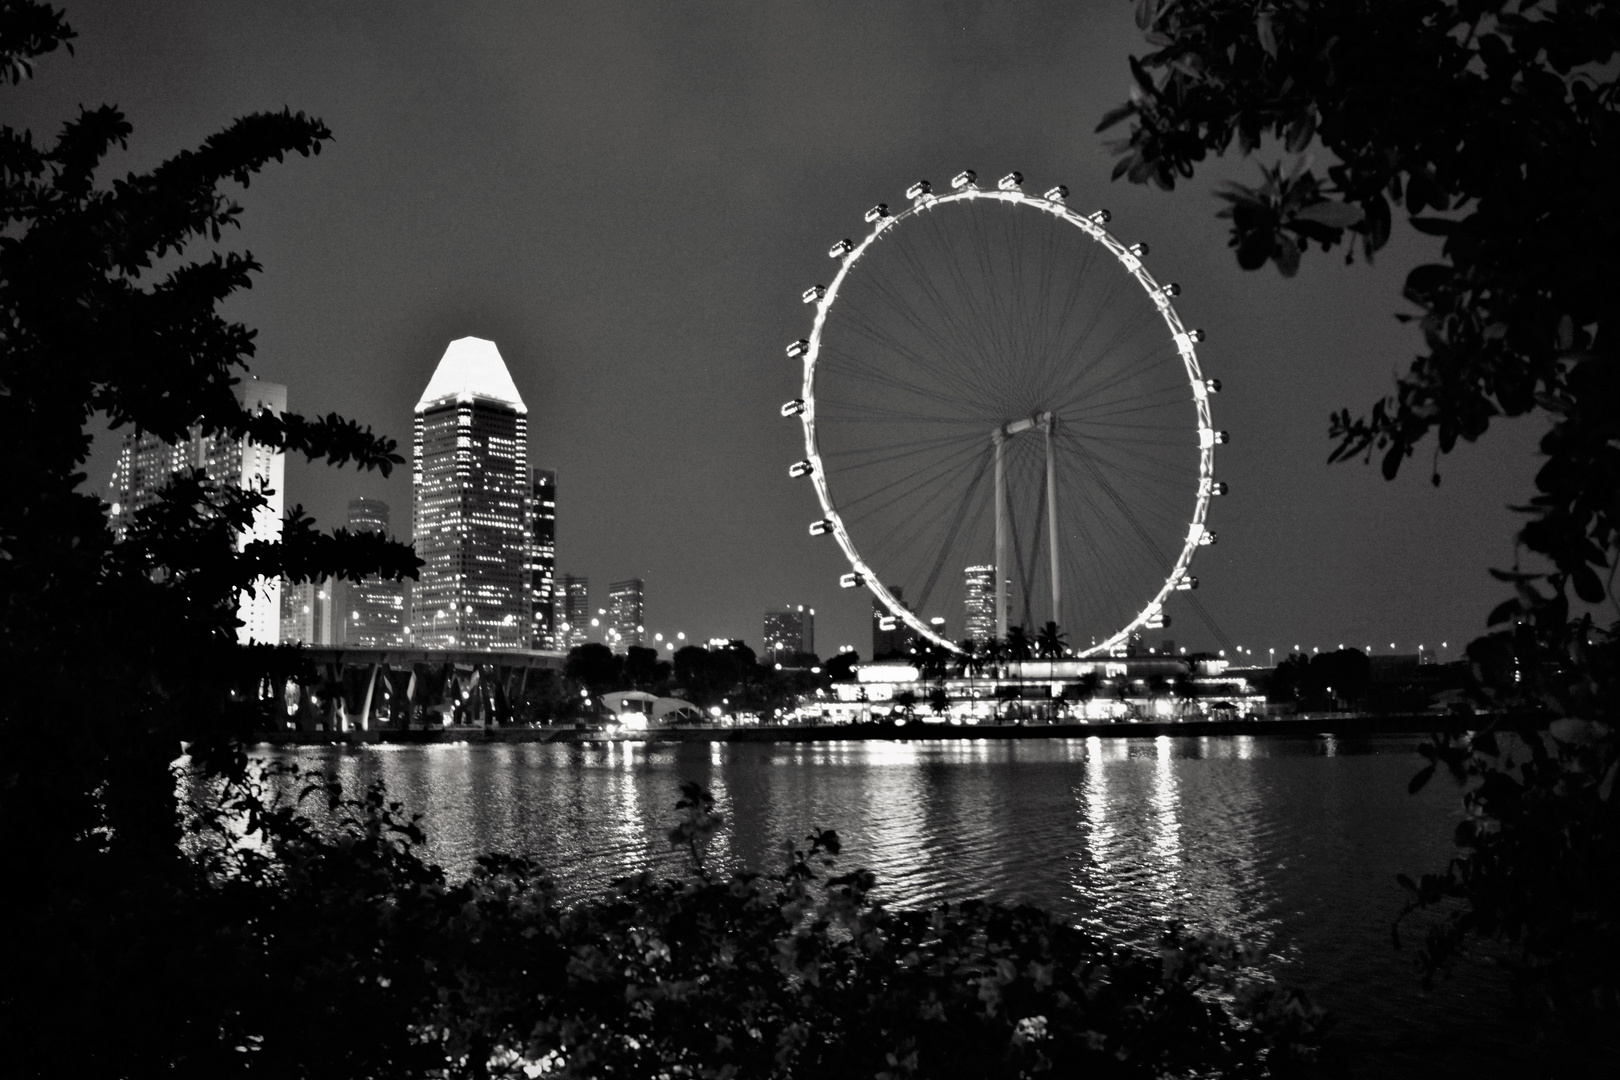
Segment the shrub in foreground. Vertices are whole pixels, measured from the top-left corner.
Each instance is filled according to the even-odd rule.
[[[454,884],[417,854],[421,831],[375,788],[358,800],[327,791],[337,828],[318,828],[292,804],[268,807],[254,794],[239,796],[206,823],[216,830],[246,811],[263,844],[205,844],[208,915],[229,973],[210,1009],[219,1034],[200,1072],[249,1071],[308,1076],[811,1077],[1017,1077],[1042,1074],[1117,1077],[1276,1075],[1311,1056],[1321,1017],[1301,996],[1243,977],[1250,956],[1224,939],[1167,932],[1156,955],[1111,944],[1032,907],[973,902],[902,911],[873,901],[871,872],[836,873],[837,835],[819,831],[786,849],[776,873],[716,872],[702,858],[706,839],[721,823],[709,795],[688,784],[670,840],[690,853],[689,871],[679,880],[625,877],[605,896],[567,905],[537,865],[519,857],[485,856],[467,880]]]

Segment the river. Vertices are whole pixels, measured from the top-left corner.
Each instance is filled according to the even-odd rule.
[[[1405,788],[1420,764],[1414,736],[1289,738],[1236,736],[1203,738],[831,742],[800,744],[552,744],[308,747],[274,752],[358,786],[381,779],[393,797],[424,816],[429,858],[462,875],[481,851],[502,850],[533,855],[576,897],[600,890],[615,876],[650,866],[677,873],[681,863],[664,838],[681,781],[696,780],[712,791],[728,822],[712,853],[725,866],[776,867],[782,840],[803,838],[812,827],[836,828],[845,846],[840,866],[872,868],[884,902],[905,906],[971,898],[1028,901],[1134,942],[1152,942],[1166,921],[1225,933],[1265,947],[1269,974],[1308,993],[1337,1017],[1336,1062],[1355,1076],[1538,1075],[1534,1062],[1500,1021],[1507,1000],[1493,975],[1474,967],[1424,993],[1406,952],[1392,949],[1389,928],[1403,897],[1393,875],[1439,869],[1452,852],[1450,836],[1462,813],[1456,789],[1442,778],[1414,797]]]

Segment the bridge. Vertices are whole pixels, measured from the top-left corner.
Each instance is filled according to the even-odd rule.
[[[541,698],[558,692],[557,675],[564,667],[567,654],[553,651],[330,647],[301,647],[297,654],[307,662],[299,674],[289,678],[279,693],[285,707],[285,730],[338,732],[443,727],[452,724],[504,725],[523,718]]]

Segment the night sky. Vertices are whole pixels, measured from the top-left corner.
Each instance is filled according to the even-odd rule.
[[[1115,235],[1151,244],[1150,270],[1184,287],[1177,309],[1209,334],[1199,356],[1223,385],[1214,420],[1233,434],[1216,467],[1232,490],[1211,512],[1220,541],[1194,561],[1202,601],[1231,641],[1255,650],[1450,643],[1453,658],[1502,591],[1485,569],[1512,563],[1513,503],[1531,493],[1536,429],[1508,424],[1441,460],[1442,487],[1430,487],[1428,448],[1391,484],[1373,466],[1326,464],[1328,412],[1368,407],[1421,344],[1394,316],[1406,272],[1435,250],[1405,229],[1372,269],[1313,253],[1295,280],[1237,269],[1211,190],[1221,178],[1253,180],[1256,163],[1226,160],[1172,194],[1108,181],[1112,160],[1095,123],[1128,93],[1127,54],[1144,51],[1128,3],[540,3],[69,3],[77,54],[45,57],[31,82],[4,92],[5,122],[49,134],[80,105],[118,104],[135,128],[108,175],[151,166],[250,111],[288,106],[321,117],[337,136],[318,157],[271,167],[243,194],[245,228],[229,244],[252,251],[266,270],[227,313],[259,329],[256,375],[288,384],[295,411],[344,413],[394,436],[408,455],[411,410],[448,341],[469,334],[496,341],[529,407],[531,462],[559,474],[558,571],[588,574],[599,606],[611,579],[646,578],[648,631],[759,640],[764,608],[789,603],[815,606],[820,652],[848,643],[869,652],[869,595],[839,590],[837,549],[805,532],[818,509],[809,486],[785,473],[802,452],[799,426],[776,412],[797,390],[799,368],[782,347],[810,329],[800,291],[831,276],[828,244],[863,232],[862,211],[924,177],[941,187],[963,167],[989,180],[1017,168],[1033,191],[1066,182],[1075,207],[1108,206]],[[289,462],[287,496],[337,526],[354,495],[386,498],[401,530],[409,519],[409,467],[387,480]],[[1172,601],[1170,637],[1193,649],[1216,644],[1193,614]],[[91,465],[97,484],[111,471],[105,444]]]

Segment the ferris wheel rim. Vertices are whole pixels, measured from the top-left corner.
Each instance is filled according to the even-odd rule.
[[[1061,198],[1025,194],[1017,184],[984,190],[969,182],[944,195],[925,190],[907,207],[892,215],[880,204],[867,214],[873,228],[858,242],[840,241],[829,254],[839,258],[839,269],[826,287],[820,287],[810,336],[803,342],[800,414],[808,473],[823,513],[823,521],[843,552],[858,586],[865,586],[893,615],[924,639],[959,655],[965,650],[939,634],[895,597],[859,551],[838,510],[821,457],[816,420],[815,373],[828,316],[850,271],[880,237],[910,218],[951,203],[986,199],[1031,208],[1080,229],[1088,238],[1106,248],[1143,289],[1169,331],[1184,368],[1195,406],[1199,452],[1194,511],[1178,557],[1152,599],[1121,629],[1073,655],[1082,659],[1107,654],[1163,612],[1164,601],[1187,576],[1195,549],[1203,544],[1209,501],[1213,491],[1215,433],[1208,398],[1209,390],[1196,355],[1196,332],[1188,331],[1170,300],[1170,293],[1144,266],[1143,255],[1117,239],[1097,219],[1107,213],[1079,214]]]

